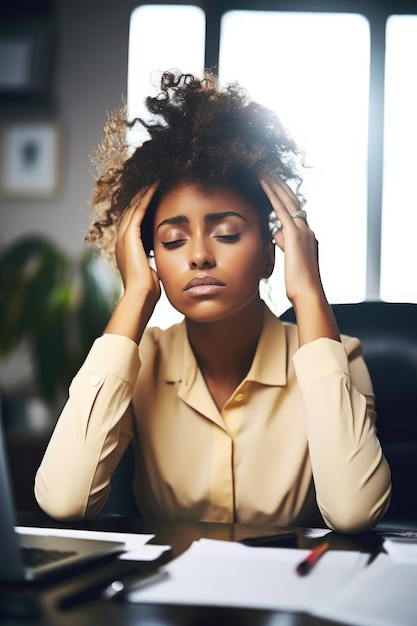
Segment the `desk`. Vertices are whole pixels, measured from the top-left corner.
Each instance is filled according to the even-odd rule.
[[[43,618],[7,621],[8,626],[92,626],[226,626],[334,626],[334,622],[302,614],[296,614],[262,610],[253,610],[229,608],[169,606],[140,604],[127,604],[108,602],[96,599],[64,611],[56,609],[55,603],[73,584],[79,585],[89,574],[82,572],[72,577],[38,589],[36,595],[43,612]],[[237,541],[248,536],[262,536],[274,533],[273,527],[232,524],[179,521],[171,522],[113,517],[104,517],[70,526],[85,529],[156,534],[153,543],[172,545],[172,551],[159,559],[158,563],[162,564],[178,556],[190,546],[193,541],[202,537],[230,541]],[[40,514],[20,514],[17,522],[22,525],[39,526],[63,526]],[[367,535],[361,544],[349,537],[339,536],[335,548],[373,550],[374,546]],[[322,540],[310,539],[306,537],[303,529],[296,529],[299,547],[309,549]]]

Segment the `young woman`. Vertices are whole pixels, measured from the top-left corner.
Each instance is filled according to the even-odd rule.
[[[92,203],[96,211],[87,240],[100,246],[105,254],[114,255],[125,289],[102,337],[97,339],[70,388],[69,399],[57,424],[36,477],[35,493],[40,506],[56,519],[76,519],[98,515],[109,494],[112,474],[130,441],[134,441],[136,456],[134,491],[141,512],[150,517],[281,525],[326,525],[340,532],[354,532],[373,527],[386,511],[390,498],[390,472],[376,435],[373,391],[357,338],[341,337],[320,281],[316,238],[308,225],[302,203],[297,147],[272,112],[251,101],[236,84],[221,90],[210,73],[202,81],[190,75],[163,74],[159,96],[146,99],[152,122],[137,121],[146,127],[150,138],[132,152],[122,139],[127,125],[121,113],[113,116],[106,126],[106,138],[97,152],[99,174]],[[277,247],[284,253],[286,293],[296,313],[297,325],[281,323],[260,297],[259,282],[271,276]],[[184,321],[165,330],[146,326],[160,296],[161,282],[172,305],[184,315]],[[149,264],[149,255],[154,255],[155,270]]]

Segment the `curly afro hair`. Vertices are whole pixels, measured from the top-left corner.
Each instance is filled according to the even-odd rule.
[[[160,197],[181,183],[200,183],[209,191],[226,186],[234,188],[253,205],[260,217],[261,231],[265,241],[270,241],[269,218],[272,208],[259,183],[261,178],[271,181],[278,178],[291,182],[301,200],[300,188],[302,181],[297,165],[301,152],[274,112],[249,99],[247,92],[236,83],[230,84],[221,90],[215,76],[207,70],[202,80],[190,74],[167,72],[162,74],[159,95],[146,98],[146,106],[153,118],[147,122],[139,118],[128,122],[125,105],[109,116],[105,128],[105,136],[92,158],[98,173],[91,204],[94,208],[91,226],[85,239],[100,248],[104,254],[114,260],[114,250],[118,225],[122,216],[136,194],[143,193],[154,183],[158,182],[158,189],[147,211],[142,227],[142,238],[147,255],[151,254],[153,247],[153,219]],[[140,123],[150,136],[133,151],[127,140],[127,130]]]

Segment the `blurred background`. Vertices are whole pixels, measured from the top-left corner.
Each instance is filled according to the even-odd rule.
[[[323,280],[331,303],[354,303],[366,300],[417,303],[415,232],[417,228],[417,203],[413,189],[417,159],[415,149],[417,138],[417,2],[399,0],[314,2],[310,0],[287,2],[255,0],[141,3],[128,0],[3,0],[0,10],[0,392],[18,509],[36,508],[32,493],[33,475],[66,397],[69,384],[95,337],[101,333],[120,292],[120,278],[85,247],[84,238],[90,219],[89,200],[96,174],[89,158],[102,136],[107,113],[118,107],[125,95],[131,116],[144,114],[143,98],[157,88],[161,70],[175,68],[200,74],[205,66],[215,69],[222,83],[239,81],[253,98],[276,110],[305,151],[311,168],[306,174],[309,219],[319,239]],[[278,315],[289,307],[282,286],[282,265],[280,257],[266,298]],[[151,322],[165,327],[180,319],[163,298]],[[132,144],[143,141],[143,136],[131,134]]]

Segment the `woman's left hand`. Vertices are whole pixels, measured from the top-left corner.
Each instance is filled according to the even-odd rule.
[[[301,210],[300,203],[295,194],[283,180],[272,183],[261,181],[261,185],[270,201],[281,226],[273,235],[274,241],[284,253],[285,283],[287,296],[293,306],[296,313],[300,346],[321,337],[327,337],[340,341],[340,336],[332,310],[325,296],[320,276],[318,257],[318,243],[313,232],[308,225],[305,214],[297,215]]]
[[[282,227],[274,233],[273,237],[276,243],[285,254],[285,279],[287,296],[294,306],[297,299],[310,291],[322,290],[318,261],[318,244],[314,233],[310,228],[305,217],[295,217],[301,210],[299,201],[289,186],[283,180],[271,184],[261,181],[262,186],[272,206]]]

